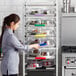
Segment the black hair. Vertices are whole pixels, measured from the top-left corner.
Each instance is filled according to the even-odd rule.
[[[2,46],[2,40],[4,32],[6,28],[6,26],[10,26],[10,23],[13,22],[16,24],[16,23],[20,21],[20,17],[16,14],[11,14],[5,17],[3,22],[2,31],[0,39],[0,49]]]

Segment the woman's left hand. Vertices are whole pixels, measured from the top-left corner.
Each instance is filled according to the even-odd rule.
[[[38,49],[40,48],[40,45],[38,44],[33,44],[28,46],[31,48]]]

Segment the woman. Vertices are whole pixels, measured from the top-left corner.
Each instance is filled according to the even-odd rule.
[[[38,49],[39,47],[39,45],[38,44],[28,45],[23,46],[18,40],[14,34],[13,31],[14,31],[18,28],[20,21],[20,17],[19,16],[15,14],[12,14],[4,18],[2,29],[2,33],[1,37],[0,41],[1,39],[1,44],[3,55],[2,66],[1,70],[2,68],[2,75],[5,76],[17,76],[18,74],[19,60],[19,51],[27,51],[27,49],[29,49],[33,48]]]

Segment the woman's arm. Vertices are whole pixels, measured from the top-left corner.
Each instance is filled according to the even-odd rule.
[[[28,50],[33,48],[38,49],[39,47],[39,45],[37,44],[29,45],[25,45],[23,46],[20,42],[15,36],[11,34],[12,35],[8,36],[7,40],[9,41],[7,41],[9,45],[15,48],[19,51],[24,50]]]

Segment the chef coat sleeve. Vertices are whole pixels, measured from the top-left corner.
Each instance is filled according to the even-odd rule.
[[[13,47],[19,51],[24,50],[22,51],[27,50],[25,51],[32,49],[28,46],[30,45],[22,45],[18,39],[17,40],[16,36],[11,34],[8,38],[7,40],[9,45]]]

